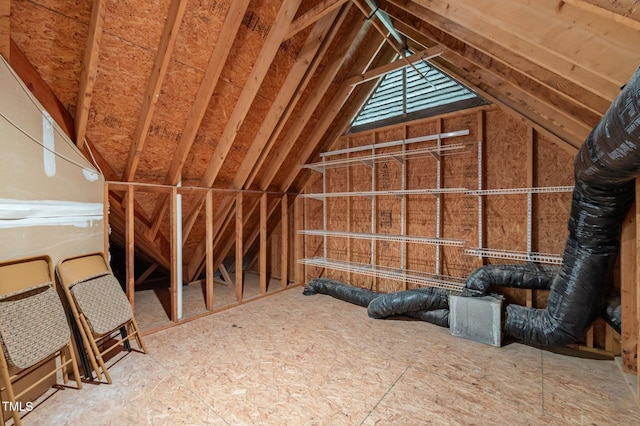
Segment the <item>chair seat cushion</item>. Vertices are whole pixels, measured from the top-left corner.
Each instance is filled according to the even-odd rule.
[[[63,348],[70,341],[70,333],[64,309],[55,288],[49,283],[44,283],[18,295],[4,298],[0,303],[0,333],[2,340],[2,348],[9,367],[23,369],[33,366]]]
[[[96,335],[101,336],[113,331],[132,319],[132,313],[131,306],[117,279],[111,274],[104,274],[75,284],[70,289],[76,301],[78,308],[84,315],[91,330]]]

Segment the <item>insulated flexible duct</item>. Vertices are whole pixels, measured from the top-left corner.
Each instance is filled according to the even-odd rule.
[[[552,281],[546,310],[513,305],[507,306],[505,333],[526,342],[545,345],[563,345],[575,342],[582,337],[595,318],[604,311],[611,280],[611,276],[619,245],[621,225],[634,199],[634,179],[640,171],[640,73],[637,70],[630,82],[626,85],[588,137],[576,156],[574,163],[575,186],[568,228],[569,232],[564,253],[562,267]],[[504,272],[498,267],[471,274],[468,283],[473,288],[486,288],[493,283],[500,285],[507,282],[516,287],[523,287],[523,283],[511,280],[512,274],[510,265]]]
[[[449,326],[449,316],[448,291],[438,288],[424,288],[414,289],[387,294],[378,293],[367,289],[352,286],[336,281],[324,278],[317,278],[308,282],[303,291],[303,295],[325,294],[330,295],[338,299],[367,308],[369,317],[379,319],[385,318],[396,315],[403,315],[445,327]]]

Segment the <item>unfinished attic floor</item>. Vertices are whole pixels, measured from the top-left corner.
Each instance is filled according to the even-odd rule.
[[[24,425],[98,424],[209,425],[269,424],[286,425],[493,424],[563,424],[640,425],[640,407],[615,360],[584,359],[514,343],[498,348],[451,336],[448,329],[418,321],[374,320],[367,317],[365,309],[324,295],[303,296],[301,286],[146,336],[149,355],[133,352],[118,359],[110,368],[113,385],[85,383],[82,390],[59,389],[23,418]]]

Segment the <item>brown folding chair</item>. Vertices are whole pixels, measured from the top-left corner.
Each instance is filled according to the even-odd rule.
[[[15,426],[21,424],[19,407],[27,405],[17,401],[62,369],[64,385],[68,383],[68,367],[71,366],[77,388],[81,389],[82,385],[74,353],[71,344],[71,333],[63,305],[56,288],[52,261],[48,255],[0,262],[0,340],[2,348],[0,352],[0,376],[9,402],[7,411],[11,411]],[[61,359],[59,365],[18,393],[14,391],[14,383],[57,356]]]
[[[131,339],[135,339],[141,352],[147,352],[129,302],[119,283],[113,274],[104,253],[91,253],[61,260],[57,266],[57,274],[69,302],[73,314],[78,326],[92,369],[96,372],[97,380],[102,380],[102,372],[108,383],[113,383],[104,362],[105,355],[121,345],[129,349]],[[116,335],[122,328],[125,332],[119,340]],[[106,349],[101,350],[98,343],[103,343]]]

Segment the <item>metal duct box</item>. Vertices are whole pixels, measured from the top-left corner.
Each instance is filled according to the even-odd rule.
[[[491,296],[475,297],[466,297],[450,295],[449,299],[450,309],[450,331],[452,335],[499,347],[501,346],[502,338],[502,311],[503,298]]]

